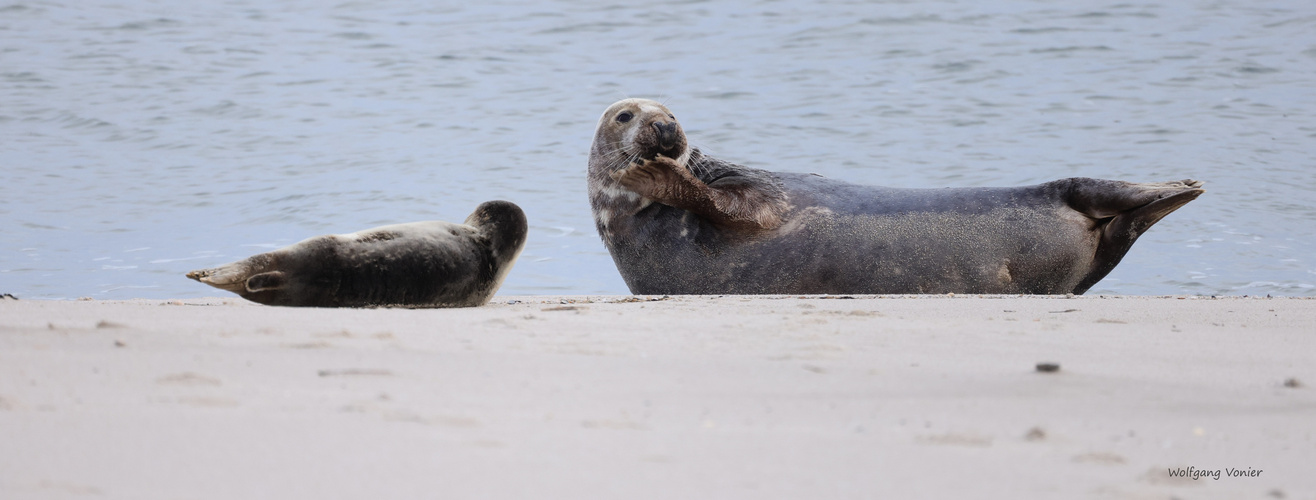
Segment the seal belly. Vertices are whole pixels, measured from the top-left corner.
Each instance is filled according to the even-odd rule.
[[[320,267],[309,267],[304,270],[307,287],[335,291],[329,299],[334,307],[353,307],[422,304],[446,304],[454,297],[467,297],[474,291],[474,285],[489,278],[479,274],[486,259],[462,246],[460,241],[453,237],[443,238],[448,233],[438,233],[364,245],[339,245],[334,247],[336,254]]]
[[[671,207],[660,206],[634,222],[644,230],[630,232],[630,238],[614,241],[616,260],[634,294],[776,294],[1019,293],[1064,293],[1073,289],[1091,262],[1098,237],[1090,221],[1056,201],[1038,207],[1038,189],[1026,188],[906,190],[853,185],[814,177],[781,174],[794,208],[783,225],[764,237],[745,241]]]

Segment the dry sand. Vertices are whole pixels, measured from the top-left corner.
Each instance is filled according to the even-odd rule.
[[[262,307],[235,298],[174,301],[0,301],[0,498],[751,498],[1316,498],[1316,300],[1283,298],[1117,297],[675,297],[502,297],[485,307],[455,310],[327,310]],[[1171,478],[1167,469],[1221,470],[1220,478]],[[1257,477],[1226,477],[1229,468],[1262,472]],[[1040,361],[1060,364],[1053,374],[1037,371]]]

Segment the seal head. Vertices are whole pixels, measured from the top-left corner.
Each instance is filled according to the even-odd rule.
[[[677,163],[683,164],[688,157],[689,149],[684,132],[674,114],[664,104],[644,99],[625,99],[610,106],[601,117],[597,128],[592,153],[614,160],[617,168],[623,167],[639,159],[652,160],[660,155],[675,159]]]
[[[644,99],[625,99],[610,106],[600,118],[591,152],[589,172],[591,205],[595,207],[595,218],[601,234],[608,232],[613,214],[634,215],[655,202],[689,211],[720,227],[739,230],[723,236],[736,239],[755,238],[760,231],[778,227],[787,208],[787,197],[779,184],[764,171],[744,168],[702,156],[688,145],[683,129],[673,113],[661,103]]]

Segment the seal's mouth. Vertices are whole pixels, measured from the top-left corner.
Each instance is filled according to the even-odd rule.
[[[650,160],[654,160],[659,154],[671,158],[678,158],[684,154],[684,145],[680,146],[674,146],[665,148],[659,147],[652,147],[644,148],[637,156],[643,159]]]

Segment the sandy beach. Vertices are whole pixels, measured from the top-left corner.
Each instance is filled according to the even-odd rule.
[[[265,307],[238,299],[99,301],[0,300],[0,496],[6,498],[917,498],[1316,498],[1316,362],[1316,299],[1238,297],[758,297],[498,296],[486,307],[450,310],[332,310]]]

